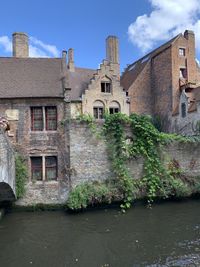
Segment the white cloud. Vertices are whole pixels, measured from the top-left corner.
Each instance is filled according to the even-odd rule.
[[[47,44],[38,39],[34,37],[30,37],[29,40],[29,56],[32,57],[59,57],[60,55],[60,53],[56,46],[54,45]],[[0,36],[0,52],[2,49],[3,53],[11,53],[12,51],[12,43],[11,39],[7,36]]]
[[[11,52],[12,50],[12,44],[8,37],[9,36],[0,36],[0,47],[2,47],[5,52]]]
[[[30,41],[32,45],[32,48],[36,48],[35,51],[37,50],[39,54],[41,54],[42,56],[43,53],[47,55],[49,54],[50,55],[54,57],[59,57],[60,52],[59,51],[56,47],[55,45],[46,44],[40,40],[38,40],[38,39],[34,37],[30,37]]]
[[[149,15],[145,14],[139,17],[129,26],[128,31],[129,38],[133,44],[134,44],[144,53],[153,48],[157,43],[161,41],[165,41],[173,37],[186,29],[192,30],[195,32],[197,45],[200,50],[200,18],[198,17],[200,14],[200,0],[148,0],[152,6],[153,10]]]

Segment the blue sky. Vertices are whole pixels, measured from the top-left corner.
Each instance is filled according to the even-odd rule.
[[[114,35],[118,36],[120,43],[120,55],[121,71],[127,64],[131,63],[143,55],[166,41],[187,28],[195,31],[197,44],[197,58],[199,58],[200,46],[200,0],[112,0],[75,0],[71,1],[63,0],[26,0],[8,1],[1,1],[0,32],[0,56],[11,56],[11,39],[12,33],[16,31],[25,32],[31,37],[31,56],[60,56],[62,49],[74,48],[75,52],[75,62],[76,66],[92,68],[97,68],[99,64],[105,57],[105,40],[108,35]]]

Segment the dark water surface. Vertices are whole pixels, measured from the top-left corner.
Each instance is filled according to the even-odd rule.
[[[72,215],[62,212],[15,212],[7,214],[0,223],[0,267],[23,267],[27,266],[50,267],[72,267],[76,266],[87,267],[106,267],[161,266],[200,266],[200,200],[193,200],[189,201],[168,203],[154,205],[151,210],[141,205],[138,205],[130,210],[124,215],[117,210],[101,210]]]

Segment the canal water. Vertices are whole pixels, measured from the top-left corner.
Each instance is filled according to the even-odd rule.
[[[137,205],[130,210],[126,214],[122,214],[117,210],[113,209],[105,210],[99,210],[72,215],[61,211],[51,212],[12,212],[7,214],[0,223],[0,267],[24,267],[28,266],[47,267],[116,267],[150,266],[150,267],[179,266],[200,266],[200,200],[190,200],[192,201],[170,202],[153,205],[152,210],[142,205]]]

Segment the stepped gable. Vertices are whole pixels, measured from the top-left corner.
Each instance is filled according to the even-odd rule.
[[[97,71],[93,69],[81,68],[75,67],[75,71],[74,72],[68,71],[67,73],[69,81],[69,86],[71,89],[71,100],[74,101],[81,100],[81,97],[85,90],[88,86],[91,80],[96,72]]]

